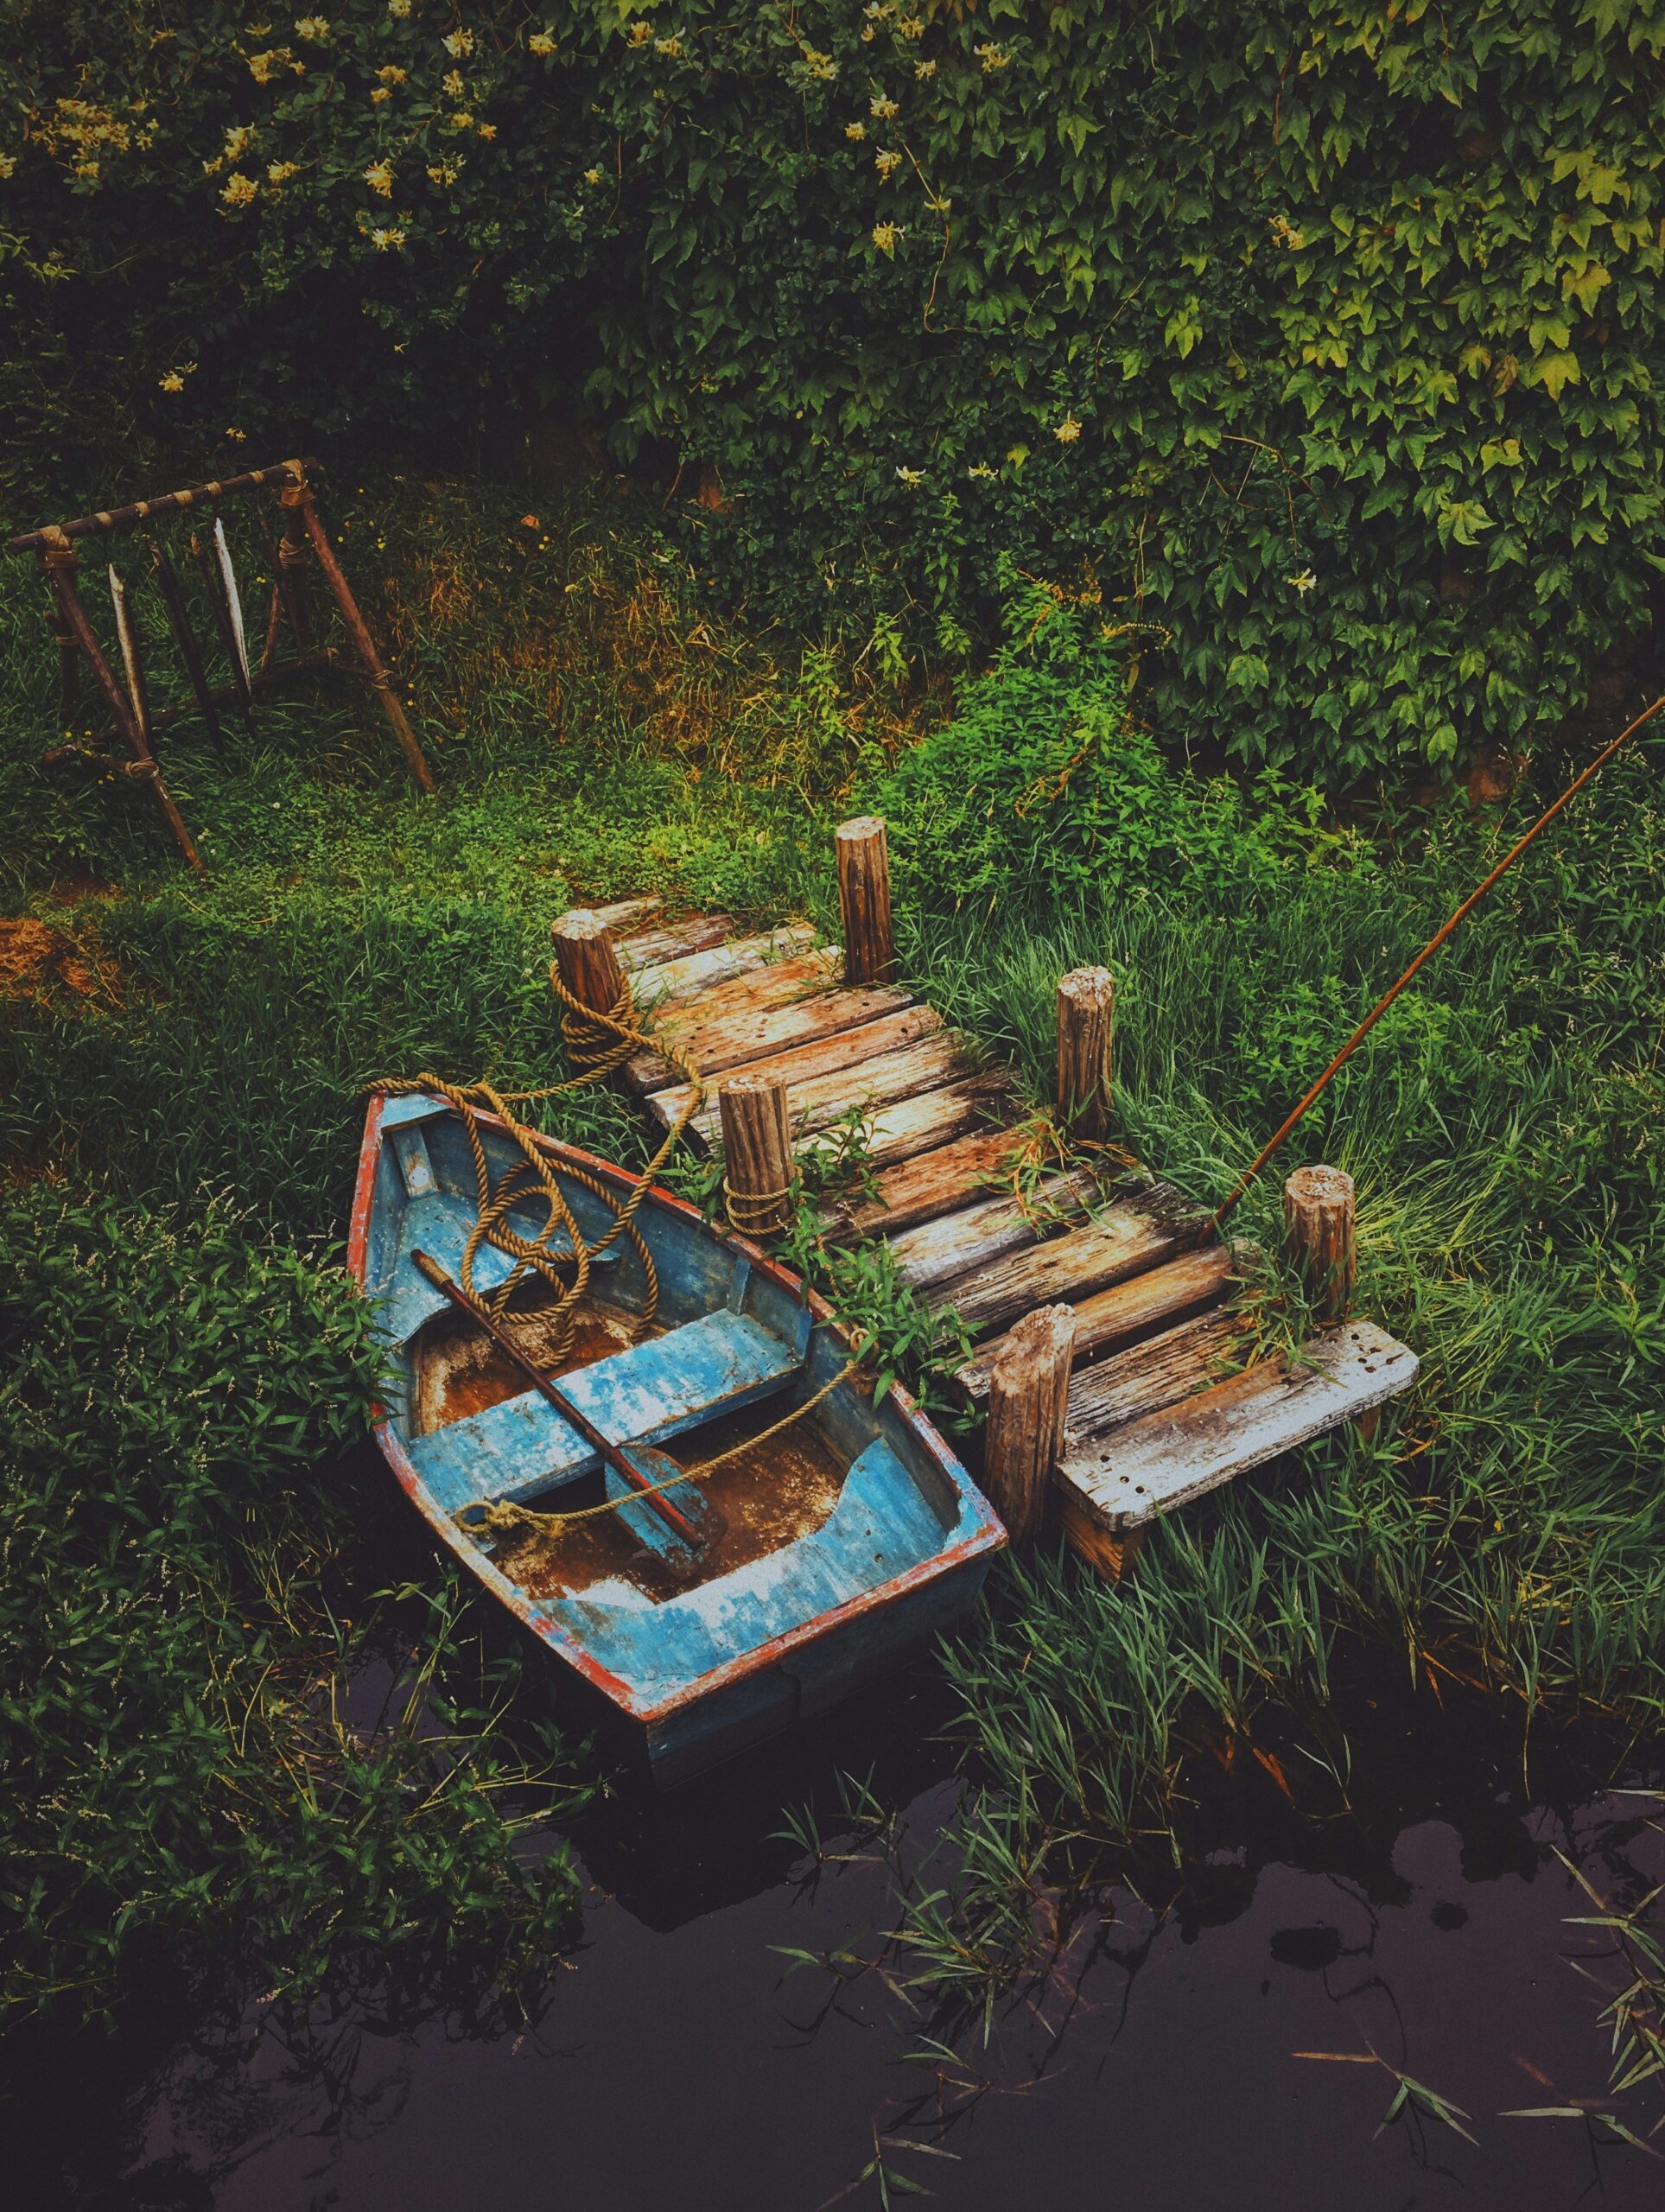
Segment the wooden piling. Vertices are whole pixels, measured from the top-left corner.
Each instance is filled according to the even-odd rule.
[[[1083,967],[1064,975],[1057,986],[1057,1104],[1061,1121],[1077,1134],[1089,1139],[1103,1139],[1109,1132],[1112,1086],[1114,977],[1104,967]]]
[[[1076,1333],[1076,1317],[1071,1306],[1057,1305],[1033,1310],[1011,1330],[992,1369],[984,1451],[984,1487],[1015,1546],[1033,1540],[1040,1532],[1051,1475],[1064,1446],[1068,1390]]]
[[[724,1152],[727,1209],[732,1226],[747,1236],[768,1236],[785,1229],[789,1217],[793,1160],[786,1084],[779,1076],[741,1074],[727,1080],[719,1090],[719,1110]]]
[[[1328,1166],[1314,1165],[1298,1169],[1285,1181],[1283,1210],[1287,1249],[1301,1274],[1318,1318],[1327,1325],[1344,1319],[1350,1306],[1356,1274],[1354,1184],[1350,1175]]]
[[[370,683],[400,746],[414,780],[423,793],[431,793],[435,788],[433,776],[395,688],[383,664],[368,627],[353,594],[308,489],[304,486],[296,507],[318,563],[334,596]]]
[[[844,980],[848,985],[874,985],[894,982],[899,971],[894,946],[886,826],[881,818],[862,816],[841,823],[834,832],[844,951]]]
[[[611,1014],[625,995],[625,977],[607,926],[594,912],[586,909],[574,909],[562,915],[551,926],[551,940],[558,974],[564,987],[582,1006],[597,1014]]]

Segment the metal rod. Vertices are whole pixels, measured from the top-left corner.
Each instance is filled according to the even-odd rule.
[[[188,509],[264,486],[302,481],[305,471],[320,467],[314,459],[295,459],[269,466],[224,481],[214,481],[118,508],[44,527],[9,539],[7,550],[18,553],[41,552],[59,537],[71,538],[129,527],[155,516]]]
[[[1250,1185],[1401,993],[1513,863],[1633,734],[1665,708],[1663,694],[1623,729],[1557,798],[1453,912],[1380,1000],[1261,1149],[1211,1218],[1217,1229],[1242,1198]]]

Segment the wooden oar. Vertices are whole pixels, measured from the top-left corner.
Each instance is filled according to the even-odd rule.
[[[727,1523],[706,1497],[701,1500],[706,1527],[701,1528],[657,1485],[681,1479],[683,1472],[670,1457],[640,1443],[615,1446],[520,1349],[492,1315],[423,1250],[414,1248],[410,1257],[423,1277],[473,1322],[628,1487],[645,1496],[645,1502],[663,1518],[677,1537],[700,1554],[723,1533]]]
[[[151,539],[157,582],[168,611],[170,626],[200,713],[216,745],[224,750],[225,739],[179,579],[159,535]]]

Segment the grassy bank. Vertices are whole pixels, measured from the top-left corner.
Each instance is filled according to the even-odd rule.
[[[187,1925],[189,1897],[212,1897],[298,1982],[378,1937],[369,1907],[325,1927],[307,1902],[350,1837],[393,1927],[431,1920],[440,1875],[457,1936],[505,1986],[547,1950],[573,1896],[570,1863],[517,1827],[536,1779],[574,1790],[594,1777],[581,1751],[529,1737],[530,1700],[490,1671],[465,1615],[381,1588],[384,1539],[329,1457],[358,1428],[372,1379],[337,1271],[365,1085],[426,1069],[516,1087],[564,1072],[543,971],[548,921],[569,904],[650,891],[765,918],[828,907],[828,823],[858,797],[893,817],[906,963],[938,1005],[1047,1091],[1052,982],[1064,967],[1103,959],[1118,973],[1119,1142],[1198,1196],[1219,1196],[1315,1067],[1479,873],[1513,824],[1457,810],[1366,839],[1294,793],[1183,778],[1128,721],[1125,665],[1020,622],[1019,645],[921,750],[903,742],[941,721],[869,671],[715,627],[648,522],[605,495],[538,516],[475,487],[410,480],[338,500],[346,560],[409,680],[442,789],[418,803],[362,697],[314,691],[266,706],[224,755],[185,729],[166,765],[211,866],[206,882],[183,874],[130,786],[42,772],[53,674],[29,577],[6,578],[0,800],[15,828],[0,863],[14,933],[0,1071],[8,1297],[10,1604],[54,1625],[16,1648],[6,1840],[33,1871],[5,1903],[16,1998],[106,1993],[124,1945]],[[1291,1153],[1348,1166],[1360,1184],[1363,1305],[1418,1349],[1424,1378],[1370,1445],[1339,1439],[1160,1528],[1135,1582],[1116,1592],[1048,1556],[1007,1576],[985,1618],[947,1654],[975,1781],[958,1839],[966,1885],[949,1919],[915,1923],[926,1970],[1000,1977],[1032,1958],[1061,1834],[1113,1850],[1159,1815],[1183,1833],[1184,1760],[1252,1737],[1256,1708],[1273,1697],[1322,1713],[1339,1637],[1387,1637],[1431,1681],[1456,1670],[1518,1697],[1525,1732],[1544,1698],[1592,1697],[1651,1726],[1665,1704],[1660,1224],[1661,823],[1648,760],[1617,765],[1393,1012]],[[131,1830],[126,1860],[50,1817],[60,1802],[123,1823],[87,1743],[170,1747],[182,1727],[207,1765],[181,1770],[176,1829]],[[604,1092],[556,1103],[550,1126],[626,1161],[644,1154],[635,1116]],[[409,1688],[365,1736],[319,1726],[377,1663]],[[168,1621],[136,1675],[124,1632],[77,1644],[63,1592],[103,1618]],[[1243,1209],[1243,1231],[1274,1237],[1276,1176]],[[264,1319],[271,1268],[292,1288],[276,1338]],[[416,1805],[433,1850],[391,1848]],[[219,1792],[238,1816],[192,1826]]]

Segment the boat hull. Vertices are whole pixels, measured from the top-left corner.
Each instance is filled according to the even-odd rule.
[[[625,1718],[658,1783],[675,1785],[830,1707],[950,1626],[973,1605],[1005,1532],[954,1454],[906,1393],[893,1388],[877,1408],[858,1375],[842,1378],[850,1350],[824,1304],[756,1245],[715,1229],[683,1201],[657,1187],[645,1196],[638,1217],[675,1296],[714,1304],[719,1289],[781,1342],[796,1328],[789,1395],[833,1386],[814,1416],[837,1441],[849,1472],[837,1503],[821,1530],[696,1592],[651,1605],[614,1580],[581,1594],[537,1588],[509,1570],[459,1520],[458,1499],[486,1462],[468,1456],[471,1436],[486,1450],[479,1422],[426,1437],[410,1411],[417,1395],[408,1370],[404,1404],[389,1406],[375,1431],[384,1458],[437,1536],[545,1647]],[[403,1307],[402,1184],[389,1165],[414,1112],[409,1101],[373,1099],[367,1119],[348,1259],[353,1276],[392,1319],[388,1348],[412,1368],[410,1311]],[[634,1190],[635,1178],[583,1151],[546,1139],[543,1149],[557,1173],[590,1180],[617,1200]],[[658,1434],[677,1433],[674,1391],[663,1373],[619,1420],[643,1433],[648,1414],[661,1416]],[[569,1385],[629,1364],[623,1357],[563,1378]]]

